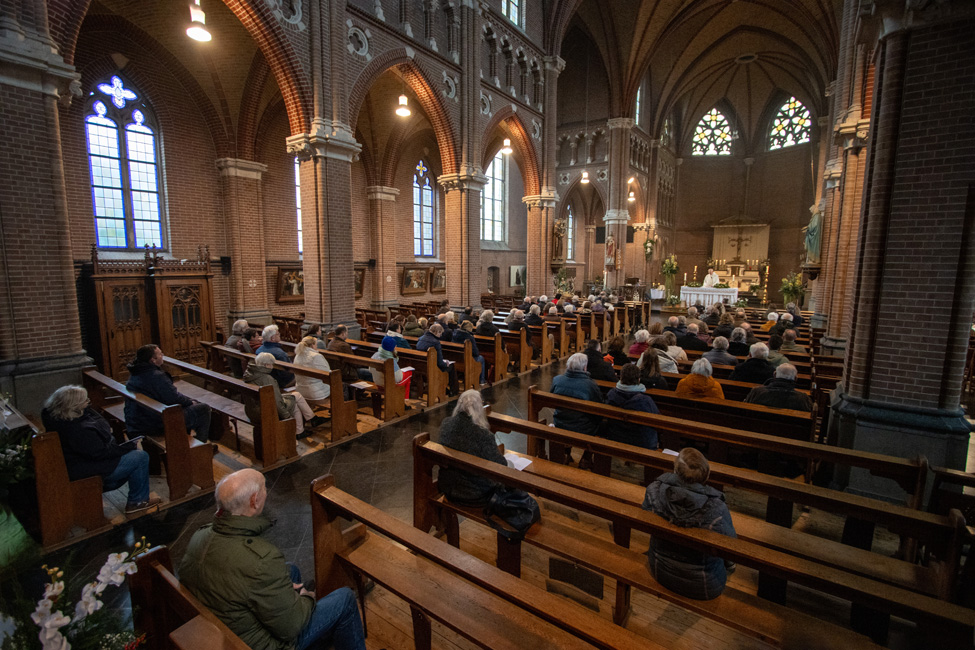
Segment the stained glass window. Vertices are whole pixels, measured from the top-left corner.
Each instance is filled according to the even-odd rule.
[[[413,182],[413,222],[414,256],[430,257],[434,256],[434,194],[428,167],[421,159],[416,166]]]
[[[514,24],[520,27],[522,26],[523,11],[522,10],[525,0],[502,0],[502,13]]]
[[[488,179],[481,196],[481,239],[485,241],[493,241],[504,242],[505,236],[506,198],[505,194],[506,178],[506,162],[504,156],[499,150],[485,172]]]
[[[98,84],[89,97],[89,109],[85,120],[97,245],[102,248],[141,248],[147,245],[163,247],[162,230],[158,134],[150,123],[151,112],[138,93],[125,85],[120,77],[112,76],[108,82]]]
[[[809,142],[812,122],[810,113],[806,107],[794,97],[791,97],[779,110],[773,122],[769,137],[769,149],[772,150]]]
[[[731,129],[728,120],[714,107],[706,114],[702,118],[696,127],[692,142],[692,155],[730,155],[732,139]]]
[[[571,204],[570,204],[567,211],[566,230],[566,246],[567,260],[573,260],[574,256],[575,224]]]
[[[300,163],[296,157],[294,162],[295,178],[296,203],[297,223],[297,228],[298,250],[299,254],[303,253],[302,223],[301,210],[300,176]]]

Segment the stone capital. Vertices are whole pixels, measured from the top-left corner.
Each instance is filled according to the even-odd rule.
[[[366,186],[366,191],[367,199],[372,200],[389,201],[394,202],[401,192],[398,188],[382,186]]]
[[[870,119],[852,119],[852,116],[848,116],[848,119],[837,125],[834,130],[834,140],[836,144],[845,150],[852,150],[856,152],[863,148],[866,144],[869,133],[870,123]]]
[[[630,217],[628,209],[616,209],[614,210],[607,210],[603,218],[604,223],[609,224],[624,224],[628,222]]]
[[[527,195],[522,197],[522,202],[530,209],[536,209],[555,208],[559,200],[559,196],[556,190],[551,187],[545,187],[539,195]]]
[[[607,119],[607,126],[611,129],[632,129],[635,125],[635,121],[633,118],[623,117],[618,117],[614,118]]]
[[[0,25],[0,84],[7,85],[38,92],[51,96],[68,105],[73,97],[81,97],[81,76],[74,67],[65,63],[63,59],[51,46],[49,42],[31,30],[25,31],[8,16],[3,16],[4,24]]]
[[[229,158],[216,159],[215,164],[221,176],[236,177],[261,181],[263,175],[268,170],[267,165],[248,160]]]
[[[467,191],[481,191],[488,180],[487,176],[483,175],[480,170],[469,165],[465,165],[461,172],[452,174],[442,174],[437,180],[446,194],[454,190]]]
[[[357,160],[362,147],[354,138],[348,126],[340,122],[328,122],[322,118],[314,118],[310,133],[289,136],[286,141],[288,152],[296,157],[302,162],[315,158],[327,158],[349,162]]]
[[[556,55],[550,55],[543,58],[545,69],[559,74],[564,70],[566,63],[562,58]]]

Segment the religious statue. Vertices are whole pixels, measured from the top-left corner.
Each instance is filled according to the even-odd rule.
[[[558,219],[553,223],[552,260],[562,260],[564,256],[563,249],[563,241],[566,231],[566,220]]]
[[[820,263],[821,239],[822,235],[821,231],[822,209],[821,205],[813,205],[810,209],[812,215],[809,224],[802,230],[805,234],[804,245],[806,252],[806,264],[816,265]]]
[[[616,256],[616,243],[612,234],[608,234],[605,243],[605,266],[609,269],[615,268]]]

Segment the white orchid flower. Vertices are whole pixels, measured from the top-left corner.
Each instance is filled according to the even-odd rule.
[[[128,552],[110,554],[105,564],[98,573],[97,581],[103,585],[111,584],[115,586],[121,585],[126,574],[131,574],[135,573],[137,569],[134,562],[124,562],[128,556]],[[104,590],[104,585],[99,592]]]
[[[98,583],[88,583],[83,588],[80,600],[76,604],[74,617],[71,622],[79,621],[98,610],[103,606],[103,602],[98,599]]]
[[[42,650],[70,650],[70,644],[66,638],[59,632],[60,628],[70,623],[71,619],[64,615],[60,611],[56,611],[43,618],[40,620],[34,619],[41,629],[38,637],[42,645]]]
[[[53,606],[53,602],[46,598],[45,598],[38,601],[37,606],[34,613],[31,614],[31,618],[34,623],[38,625],[42,625],[42,622],[47,620],[51,615],[51,610]]]
[[[52,583],[48,583],[45,587],[44,596],[45,599],[51,599],[59,595],[63,592],[65,585],[64,581],[56,581]]]

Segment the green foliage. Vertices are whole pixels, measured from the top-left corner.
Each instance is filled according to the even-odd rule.
[[[747,306],[747,300],[742,298],[736,301],[735,306],[737,308],[743,308]]]
[[[730,288],[728,284],[726,283],[718,283],[714,285],[715,290],[716,289],[723,289]]]
[[[805,289],[801,275],[792,270],[788,276],[782,279],[782,284],[780,290],[785,302],[794,302],[798,303],[804,295]]]
[[[672,277],[677,275],[679,271],[679,267],[677,263],[675,255],[671,254],[669,257],[664,259],[661,264],[661,271],[662,275]]]
[[[679,296],[675,295],[669,295],[666,300],[666,304],[669,306],[675,306],[679,304],[680,300]]]
[[[574,289],[573,284],[573,279],[568,276],[565,266],[562,266],[553,278],[553,283],[556,293],[572,293]]]

